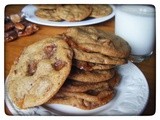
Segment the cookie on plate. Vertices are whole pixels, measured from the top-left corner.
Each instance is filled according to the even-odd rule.
[[[111,78],[115,75],[115,69],[105,70],[88,71],[81,70],[76,68],[72,68],[72,70],[69,76],[67,77],[70,79],[83,82],[88,82],[92,83],[105,81]]]
[[[68,92],[58,92],[60,93],[56,94],[56,96],[51,98],[46,104],[58,104],[71,105],[71,106],[86,110],[89,110],[94,109],[103,105],[106,104],[112,100],[115,95],[115,94],[114,90],[106,90],[98,91],[94,90],[89,92],[83,93],[78,93],[74,92],[76,93]]]
[[[92,62],[90,62],[82,61],[74,59],[73,62],[73,66],[75,66],[80,69],[83,70],[87,71],[100,70],[106,70],[116,67],[114,65],[106,64],[90,63]]]
[[[106,87],[106,90],[108,86],[108,90],[112,89],[119,84],[121,78],[119,74],[117,72],[111,79],[101,82],[94,83],[86,82],[82,82],[73,80],[67,79],[64,84],[61,88],[62,91],[73,92],[85,92],[89,90],[94,90],[98,88]]]
[[[97,53],[86,52],[82,50],[74,48],[73,47],[74,55],[74,59],[82,61],[85,61],[95,63],[101,64],[114,65],[121,65],[127,63],[127,60],[123,58],[112,57]]]
[[[86,18],[91,14],[92,8],[88,5],[79,5],[81,4],[77,5],[73,5],[72,4],[68,5],[61,5],[61,6],[57,8],[57,12],[61,19],[63,19],[63,20],[71,22],[80,21]]]
[[[35,11],[35,15],[40,18],[51,21],[62,21],[62,20],[58,15],[56,9],[38,9]]]
[[[57,4],[58,5],[54,4],[37,4],[39,5],[34,5],[39,9],[49,9],[56,10],[59,5]]]
[[[7,81],[7,91],[9,96],[11,100],[17,107],[22,108],[22,109],[40,105],[46,102],[52,97],[56,94],[63,84],[68,76],[70,72],[72,63],[72,51],[66,42],[59,37],[57,35],[56,37],[48,38],[45,39],[32,44],[26,48],[24,50],[19,58],[12,67],[8,76]]]
[[[107,5],[97,4],[93,5],[91,5],[92,9],[92,13],[91,13],[90,17],[94,17],[97,18],[107,16],[113,12],[111,11],[113,11],[111,6]]]
[[[90,27],[73,27],[68,29],[66,33],[66,40],[69,35],[69,38],[67,39],[71,39],[79,48],[89,52],[94,52],[109,56],[120,58],[127,58],[129,56],[130,52],[131,49],[129,45],[125,40],[118,36],[114,34],[109,32],[105,32],[101,30],[97,29],[94,27],[88,26]]]

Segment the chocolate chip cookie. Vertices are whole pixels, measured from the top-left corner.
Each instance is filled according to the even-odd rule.
[[[76,68],[72,68],[72,70],[69,76],[67,77],[70,79],[83,82],[91,82],[89,83],[100,82],[105,81],[111,78],[115,75],[115,69],[105,70],[88,71],[81,70]]]
[[[100,70],[105,70],[110,69],[116,67],[114,65],[106,64],[90,63],[92,62],[90,62],[82,61],[74,59],[73,62],[73,66],[75,66],[80,69],[83,70],[87,71]]]
[[[56,9],[39,9],[35,11],[35,15],[40,18],[51,21],[62,21],[62,20],[58,15]]]
[[[84,20],[86,18],[91,14],[92,8],[88,5],[79,5],[81,4],[77,5],[75,5],[69,4],[71,5],[63,5],[57,8],[57,12],[60,18],[66,21],[72,22]]]
[[[94,90],[89,92],[83,93],[78,93],[66,92],[62,92],[58,93],[55,97],[51,98],[47,103],[48,104],[58,104],[71,105],[71,106],[86,110],[89,110],[94,109],[108,103],[110,101],[114,98],[115,94],[116,93],[112,90],[104,90],[100,91]]]
[[[66,42],[59,37],[60,36],[56,36],[54,37],[45,39],[32,44],[26,48],[24,50],[18,60],[14,64],[11,69],[7,79],[7,91],[13,103],[18,107],[23,109],[26,108],[40,105],[48,101],[51,97],[55,95],[61,87],[70,73],[72,61],[72,51]]]
[[[130,52],[131,49],[129,45],[125,40],[118,36],[112,33],[105,31],[100,30],[90,26],[88,27],[77,27],[69,28],[66,33],[66,36],[70,36],[71,38],[67,38],[69,39],[73,38],[72,39],[72,41],[76,43],[79,48],[89,52],[94,52],[109,56],[120,58],[127,58],[129,56]]]
[[[92,9],[92,13],[91,13],[90,17],[94,17],[97,18],[107,16],[112,13],[112,7],[108,5],[103,4],[105,5],[99,4],[97,5],[96,3],[95,5],[91,5]]]
[[[74,54],[74,59],[82,61],[85,61],[95,63],[101,64],[114,65],[121,65],[127,63],[127,60],[123,58],[119,58],[108,56],[102,54],[96,53],[85,52],[85,51],[79,49],[73,48]]]
[[[119,74],[117,72],[111,79],[101,82],[91,83],[89,82],[85,83],[87,82],[82,82],[69,79],[66,80],[64,84],[61,88],[62,91],[73,92],[85,92],[89,90],[94,90],[98,88],[107,87],[105,88],[109,90],[112,89],[119,84],[121,78]]]
[[[53,4],[36,4],[38,5],[34,5],[39,9],[49,9],[56,10],[59,5]]]

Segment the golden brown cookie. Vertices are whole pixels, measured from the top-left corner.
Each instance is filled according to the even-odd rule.
[[[71,106],[86,110],[89,110],[94,109],[103,105],[106,104],[112,100],[115,95],[115,92],[113,91],[109,91],[103,90],[105,91],[102,91],[96,94],[90,93],[74,93],[68,92],[62,93],[60,94],[64,94],[59,96],[59,97],[52,98],[45,104],[60,104],[71,105]],[[92,92],[94,92],[93,90]]]
[[[35,15],[40,18],[51,21],[61,21],[62,20],[58,15],[56,9],[38,9],[35,11]]]
[[[106,87],[106,90],[108,86],[108,90],[112,89],[119,84],[121,78],[119,74],[117,72],[112,78],[103,82],[93,83],[76,81],[74,80],[67,79],[64,84],[61,88],[60,90],[70,92],[85,92],[89,90],[94,90],[99,88]]]
[[[79,5],[81,4],[77,5],[73,5],[72,4],[68,5],[63,5],[57,8],[57,12],[61,19],[63,19],[63,20],[71,22],[80,21],[86,18],[90,15],[92,10],[90,6],[88,5]]]
[[[66,33],[66,38],[65,38],[66,40],[68,35],[69,36],[68,39],[72,40],[79,48],[89,52],[94,52],[109,56],[120,58],[127,58],[129,56],[130,52],[131,49],[129,45],[125,40],[118,36],[112,33],[105,31],[105,32],[103,31],[90,26],[91,27],[77,27],[69,28]]]
[[[74,55],[74,59],[82,61],[90,62],[95,63],[101,64],[114,65],[121,65],[127,63],[127,60],[123,58],[119,58],[113,57],[108,56],[97,53],[86,52],[82,50],[74,48],[73,47]]]
[[[66,82],[61,88],[62,91],[73,92],[85,92],[89,90],[92,90],[106,86],[105,87],[107,86],[109,90],[109,86],[107,82],[105,81],[106,82],[91,83],[82,82],[73,80],[68,80],[70,79],[66,80]]]
[[[52,97],[56,94],[63,84],[68,76],[70,72],[72,63],[72,51],[66,42],[56,35],[55,37],[45,39],[32,44],[26,48],[24,50],[18,60],[12,67],[8,76],[7,81],[7,90],[8,94],[11,99],[12,102],[18,107],[23,109],[26,108],[40,105],[46,102]]]
[[[75,66],[80,69],[83,70],[87,71],[100,70],[105,70],[110,69],[116,67],[114,65],[104,64],[93,63],[84,61],[82,61],[74,59],[73,62],[73,66]]]
[[[89,83],[100,82],[105,81],[111,78],[115,75],[115,69],[106,70],[102,71],[104,70],[89,71],[86,71],[75,68],[72,68],[72,70],[69,76],[67,77],[70,79],[83,82],[91,82]]]
[[[92,13],[91,13],[90,17],[94,17],[97,18],[106,16],[112,13],[112,7],[108,5],[103,4],[105,5],[99,4],[93,4],[95,5],[91,5],[92,9]]]
[[[53,4],[36,4],[38,5],[34,5],[39,9],[49,9],[56,10],[59,5]]]

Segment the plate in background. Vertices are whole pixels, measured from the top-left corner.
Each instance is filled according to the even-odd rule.
[[[22,13],[23,13],[26,19],[27,20],[34,23],[48,26],[58,26],[56,27],[60,26],[59,27],[79,26],[90,25],[100,23],[108,20],[112,18],[113,16],[114,18],[115,12],[115,7],[113,5],[109,5],[112,7],[112,13],[109,15],[104,17],[96,18],[91,18],[76,22],[71,22],[63,21],[57,22],[46,20],[40,18],[35,15],[35,12],[38,8],[36,6],[32,5],[28,5],[26,6],[22,9]]]

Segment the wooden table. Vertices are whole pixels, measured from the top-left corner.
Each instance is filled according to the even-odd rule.
[[[23,49],[27,46],[35,42],[47,37],[64,32],[68,28],[64,27],[52,27],[39,25],[40,29],[37,33],[31,36],[23,37],[20,38],[12,42],[5,43],[5,78],[6,78],[12,65],[14,60],[18,57]],[[150,58],[138,64],[136,64],[143,73],[145,76],[149,85],[150,94],[149,95],[149,100],[147,105],[142,115],[153,115],[155,112],[155,95],[156,73],[156,62],[155,57],[156,59],[156,54],[154,53]],[[93,25],[97,28],[102,29],[108,31],[114,32],[114,18],[113,18],[108,21],[99,24]],[[8,15],[18,13],[20,13],[21,9],[25,6],[21,5],[14,5],[10,6],[7,6],[5,10],[5,14]],[[12,115],[6,106],[5,109],[6,114],[11,115]]]

